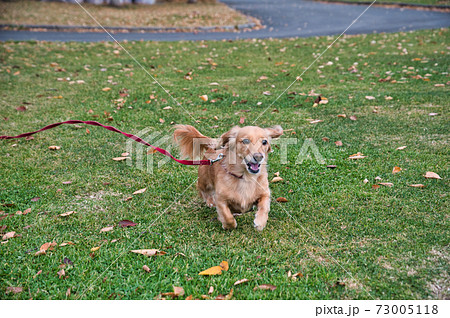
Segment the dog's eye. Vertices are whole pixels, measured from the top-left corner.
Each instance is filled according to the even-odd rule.
[[[262,140],[262,145],[267,145],[268,143],[268,141],[266,140]]]
[[[249,144],[250,142],[250,140],[248,139],[243,139],[242,142],[244,144]]]

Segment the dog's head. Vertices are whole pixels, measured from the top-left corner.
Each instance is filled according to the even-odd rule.
[[[271,128],[262,128],[254,126],[239,127],[235,126],[229,131],[222,135],[219,140],[218,147],[227,149],[228,163],[235,164],[243,166],[243,170],[248,172],[251,174],[258,174],[261,170],[261,165],[266,163],[268,153],[272,152],[271,143],[272,139],[279,137],[283,134],[283,129],[279,126],[275,126]]]

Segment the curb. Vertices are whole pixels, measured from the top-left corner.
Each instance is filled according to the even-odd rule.
[[[256,27],[257,24],[249,21],[249,23],[232,26],[233,25],[223,26],[195,27],[107,27],[109,26],[103,27],[108,31],[117,31],[140,32],[189,32],[204,31],[227,30],[231,31],[236,30],[250,29]],[[38,25],[16,24],[0,24],[0,29],[7,28],[35,29],[44,29],[54,31],[71,31],[79,29],[84,30],[92,31],[103,30],[102,27],[96,26],[76,26],[54,25]]]
[[[444,5],[440,6],[436,5],[420,4],[415,4],[399,2],[378,2],[378,1],[373,4],[375,5],[386,6],[390,6],[407,7],[421,9],[445,10],[450,10],[450,5]],[[324,2],[329,3],[344,4],[365,5],[367,5],[371,3],[370,1],[365,2],[361,1],[354,1],[336,0],[338,1],[330,0],[319,0],[316,2]]]

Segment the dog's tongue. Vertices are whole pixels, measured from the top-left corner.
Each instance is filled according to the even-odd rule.
[[[259,164],[257,163],[250,163],[250,167],[253,171],[257,171],[259,168]]]

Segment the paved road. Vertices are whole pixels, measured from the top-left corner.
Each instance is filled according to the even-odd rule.
[[[334,35],[342,33],[368,6],[358,5],[334,4],[316,2],[305,0],[221,0],[226,4],[249,15],[259,18],[267,28],[248,32],[210,32],[188,33],[118,33],[113,36],[118,40],[151,40],[160,41],[237,39],[279,37],[304,37],[324,35]],[[450,13],[394,8],[371,7],[346,32],[346,34],[355,34],[379,32],[392,32],[445,27],[450,27]],[[78,33],[74,32],[41,32],[19,31],[0,31],[0,41],[11,40],[82,41],[90,42],[95,41],[111,41],[112,39],[104,32]]]

